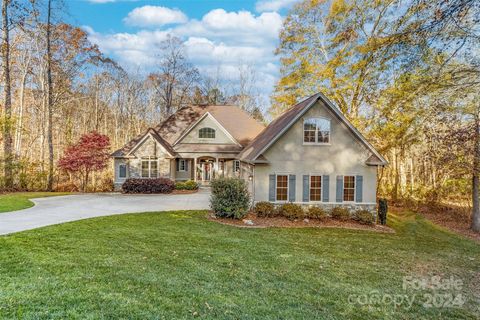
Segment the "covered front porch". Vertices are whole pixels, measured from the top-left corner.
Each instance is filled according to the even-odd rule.
[[[180,181],[193,180],[203,185],[209,185],[211,180],[220,177],[225,177],[240,176],[241,170],[240,161],[236,160],[234,156],[230,155],[217,156],[211,155],[186,155],[185,157],[177,158],[171,160],[172,162],[171,169],[172,167],[171,178],[176,181]]]

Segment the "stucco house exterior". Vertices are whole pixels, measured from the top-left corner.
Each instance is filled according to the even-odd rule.
[[[249,116],[246,112],[235,106],[189,106],[179,110],[155,128],[151,128],[112,154],[114,160],[115,186],[118,190],[128,177],[146,178],[165,177],[175,180],[194,180],[204,185],[216,177],[237,176],[247,181],[254,202],[267,201],[277,203],[292,202],[307,205],[318,205],[329,207],[341,205],[355,209],[362,208],[374,211],[376,206],[377,168],[388,163],[383,157],[323,94],[318,93],[293,106],[266,127]]]

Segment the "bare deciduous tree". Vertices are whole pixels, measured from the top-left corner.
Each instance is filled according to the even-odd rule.
[[[169,36],[165,41],[161,42],[158,46],[160,52],[158,56],[158,71],[149,75],[149,77],[152,82],[157,93],[166,116],[172,114],[176,109],[181,107],[190,102],[192,91],[199,80],[199,72],[188,60],[183,43],[179,38]]]

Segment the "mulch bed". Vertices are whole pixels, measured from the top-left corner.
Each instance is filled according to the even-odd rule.
[[[292,221],[282,217],[261,218],[256,216],[254,213],[249,213],[244,219],[217,218],[211,211],[207,216],[210,221],[214,221],[223,224],[237,227],[250,228],[268,228],[272,227],[289,228],[341,228],[357,230],[363,230],[386,233],[395,233],[394,229],[381,225],[366,225],[353,221],[340,221],[329,218],[325,220],[308,219],[306,220],[296,220]],[[251,220],[254,225],[249,225],[244,222],[246,220]]]
[[[125,195],[168,195],[187,194],[193,194],[198,192],[200,190],[198,189],[196,190],[174,190],[170,193],[123,193],[123,192],[120,194]]]
[[[195,190],[172,190],[174,191],[170,194],[190,194],[197,193],[199,189]]]

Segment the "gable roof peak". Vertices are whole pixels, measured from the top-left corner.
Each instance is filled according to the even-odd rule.
[[[365,138],[351,123],[335,105],[324,95],[320,91],[289,108],[268,125],[250,144],[245,147],[243,151],[239,154],[238,158],[247,162],[255,162],[260,155],[261,155],[272,145],[302,116],[318,101],[322,100],[327,108],[332,111],[337,118],[347,126],[347,127],[358,140],[371,152],[378,158],[378,165],[385,165],[389,163],[386,160]]]
[[[124,157],[128,156],[139,146],[144,142],[146,137],[150,135],[153,139],[159,143],[168,153],[172,157],[176,155],[175,151],[169,143],[162,138],[154,128],[149,127],[145,132],[137,136],[124,146],[111,154],[111,156],[116,157]]]

